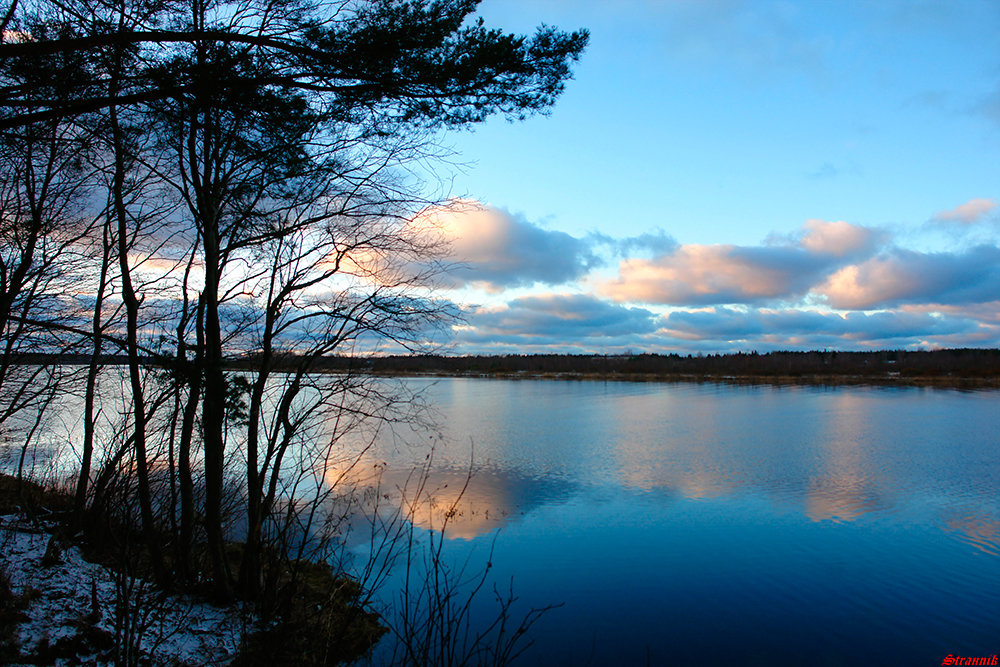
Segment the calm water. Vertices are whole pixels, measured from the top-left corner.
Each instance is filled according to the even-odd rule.
[[[386,462],[390,477],[422,461],[433,439],[436,507],[419,516],[425,527],[438,527],[460,489],[472,455],[477,471],[446,531],[452,553],[484,558],[499,529],[492,558],[499,581],[512,577],[523,608],[562,602],[534,627],[535,645],[522,657],[521,664],[939,665],[946,655],[985,656],[1000,650],[1000,393],[918,389],[729,387],[715,385],[447,379],[407,381],[436,405],[441,438],[414,433],[382,438],[365,462]]]

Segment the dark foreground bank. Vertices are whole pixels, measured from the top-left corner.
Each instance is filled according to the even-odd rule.
[[[73,497],[53,484],[42,484],[0,473],[0,665],[139,665],[143,664],[256,666],[285,664],[328,665],[346,663],[366,653],[385,632],[376,615],[352,603],[358,592],[356,584],[321,563],[298,562],[299,576],[293,585],[284,585],[286,599],[281,610],[264,622],[253,600],[214,600],[205,586],[177,586],[168,590],[153,584],[149,565],[141,553],[126,547],[139,539],[124,526],[114,526],[97,540],[73,520]],[[229,544],[232,551],[241,545]]]

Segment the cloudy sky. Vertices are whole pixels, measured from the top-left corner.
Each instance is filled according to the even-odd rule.
[[[455,352],[720,352],[741,350],[1000,347],[1000,24],[1000,2],[993,0],[768,1],[761,0],[484,0],[481,12],[489,24],[526,33],[540,23],[591,30],[591,43],[552,114],[514,125],[498,120],[446,139],[466,167],[448,175],[449,193],[460,205],[436,213],[464,266],[446,279],[441,296],[461,305],[467,321],[455,329]]]

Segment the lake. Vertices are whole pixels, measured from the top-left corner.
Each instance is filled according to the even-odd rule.
[[[559,603],[533,627],[534,643],[517,664],[822,665],[888,664],[939,665],[946,656],[992,656],[1000,645],[1000,393],[910,388],[767,386],[451,378],[404,380],[435,408],[438,432],[385,433],[364,456],[398,474],[422,462],[433,443],[433,508],[414,516],[422,528],[439,528],[448,512],[446,549],[457,558],[490,559],[497,582],[513,579],[519,610]],[[471,456],[477,473],[461,495]]]

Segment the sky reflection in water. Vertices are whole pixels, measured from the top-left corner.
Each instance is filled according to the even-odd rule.
[[[454,505],[448,531],[455,552],[486,551],[496,529],[501,528],[493,559],[500,580],[511,575],[526,606],[566,603],[543,618],[524,664],[746,664],[853,664],[878,658],[893,664],[938,664],[947,654],[992,655],[1000,646],[1000,394],[915,389],[783,387],[448,379],[436,382],[417,380],[439,411],[441,438],[434,438],[433,505],[416,514],[419,526],[438,528]],[[365,454],[368,460],[386,462],[386,478],[403,475],[427,454],[427,434],[396,434]],[[456,506],[472,451],[477,473]]]

